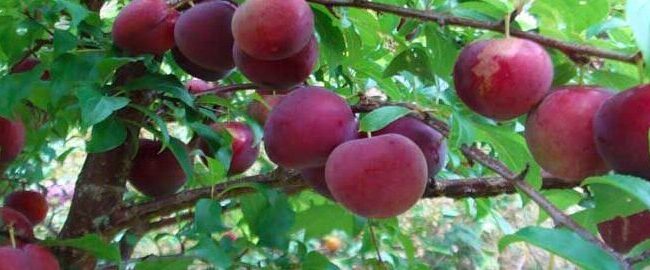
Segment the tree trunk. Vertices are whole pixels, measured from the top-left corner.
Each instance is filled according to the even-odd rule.
[[[63,228],[59,234],[59,238],[76,238],[88,233],[96,232],[104,224],[108,222],[109,215],[121,206],[122,200],[131,166],[131,160],[136,151],[139,133],[139,127],[129,126],[127,139],[123,144],[112,150],[106,152],[88,154],[75,186],[75,190],[69,213]],[[68,268],[73,269],[94,269],[96,261],[93,257],[81,251],[70,249],[62,249],[59,253],[60,262]],[[133,79],[143,75],[146,71],[146,67],[141,63],[132,63],[120,68],[116,75],[115,85],[122,85]],[[134,122],[142,122],[145,118],[141,113],[127,107],[117,113],[120,119],[128,120]],[[144,105],[151,103],[151,97],[149,91],[137,91],[131,97],[133,103]]]

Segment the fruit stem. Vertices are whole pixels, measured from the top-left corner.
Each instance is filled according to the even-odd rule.
[[[584,84],[584,78],[585,70],[584,66],[580,65],[578,69],[579,74],[578,79],[578,85],[583,86]]]
[[[510,22],[512,13],[510,12],[508,12],[505,16],[504,20],[505,30],[504,30],[506,38],[510,38]]]
[[[380,251],[379,243],[376,238],[376,235],[374,229],[374,224],[373,220],[369,219],[369,229],[371,240],[375,248],[376,254],[377,252],[377,257],[380,267],[380,269],[384,269],[384,264]]]
[[[637,67],[640,84],[644,84],[645,79],[644,70],[644,64],[643,59],[639,59],[638,61],[637,59]]]
[[[15,225],[12,223],[10,224],[9,225],[9,235],[12,247],[15,248],[16,248],[15,230],[13,225]]]

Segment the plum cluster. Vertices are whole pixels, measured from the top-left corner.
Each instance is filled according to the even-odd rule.
[[[428,180],[440,171],[445,161],[446,145],[442,135],[418,119],[407,117],[402,118],[365,138],[359,135],[356,116],[344,99],[328,89],[312,86],[303,86],[294,89],[273,106],[268,114],[264,128],[264,145],[269,158],[279,166],[300,171],[306,182],[322,195],[338,202],[356,214],[371,218],[384,218],[396,216],[404,212],[414,205],[424,193]]]
[[[240,7],[230,1],[222,0],[201,1],[181,13],[166,4],[164,0],[136,0],[129,3],[118,15],[113,25],[112,36],[115,45],[130,54],[148,54],[161,55],[170,49],[175,62],[185,71],[196,78],[208,81],[216,81],[228,75],[235,67],[251,81],[261,86],[276,89],[287,89],[302,83],[312,72],[318,58],[318,45],[314,32],[314,16],[308,4],[303,0],[248,0]]]
[[[611,90],[596,86],[564,86],[551,90],[553,69],[550,58],[542,47],[531,41],[514,38],[483,40],[472,43],[463,49],[455,66],[454,77],[457,94],[470,109],[479,114],[498,121],[514,119],[527,113],[525,137],[532,155],[542,168],[553,176],[568,182],[578,183],[587,177],[600,175],[612,170],[625,174],[650,179],[650,158],[648,133],[650,128],[650,85],[641,85],[616,94]],[[626,251],[634,244],[650,236],[646,234],[626,235],[635,230],[647,230],[637,226],[645,226],[650,220],[650,216],[645,212],[631,217],[618,219],[601,224],[600,228],[605,239],[618,249]]]

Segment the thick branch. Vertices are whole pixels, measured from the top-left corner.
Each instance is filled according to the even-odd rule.
[[[200,198],[210,198],[228,190],[225,194],[222,194],[221,199],[247,194],[256,191],[248,187],[244,187],[232,189],[231,188],[253,183],[262,184],[277,188],[288,188],[294,186],[304,186],[297,173],[279,169],[271,173],[247,177],[218,184],[212,187],[186,191],[156,200],[116,211],[110,216],[110,225],[106,229],[110,231],[127,227],[137,226],[139,222],[147,222],[151,218],[169,215],[175,212],[192,207]]]
[[[270,174],[253,176],[222,183],[213,187],[186,191],[154,201],[132,206],[116,212],[111,216],[110,226],[104,231],[113,232],[125,228],[143,226],[154,229],[159,226],[151,226],[150,219],[164,216],[193,207],[198,200],[204,198],[210,198],[230,188],[252,183],[265,184],[275,188],[281,188],[290,193],[302,190],[307,187],[297,173],[290,171],[278,170]],[[515,186],[511,182],[499,177],[487,177],[467,179],[434,181],[427,188],[423,197],[425,198],[446,197],[450,198],[487,197],[505,194],[511,194],[516,192]],[[543,181],[543,189],[563,189],[575,187],[577,184],[564,182],[558,179],[548,178]],[[223,195],[220,199],[244,195],[256,190],[246,187],[232,190]],[[169,222],[173,219],[168,219],[165,223]]]
[[[418,10],[363,0],[306,0],[309,2],[320,4],[330,7],[350,7],[366,9],[393,14],[398,16],[433,22],[443,25],[450,25],[463,26],[494,31],[503,32],[505,27],[502,22],[494,22],[474,20],[430,11]],[[640,54],[630,55],[601,49],[585,45],[581,45],[567,42],[547,37],[531,32],[512,29],[510,35],[534,41],[544,46],[557,49],[570,56],[590,56],[620,61],[630,63],[637,63],[641,58]]]

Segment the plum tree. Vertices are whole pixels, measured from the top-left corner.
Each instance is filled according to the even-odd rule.
[[[626,217],[619,217],[599,224],[598,227],[600,234],[604,241],[611,247],[617,251],[623,253],[629,252],[633,247],[650,238],[650,211],[645,211]]]
[[[312,36],[314,25],[313,13],[305,0],[248,0],[238,8],[233,17],[232,26],[232,31],[236,45],[244,52],[252,57],[262,60],[276,60],[288,58],[306,47]]]
[[[531,41],[515,38],[508,38],[495,40],[484,40],[472,43],[463,49],[454,67],[454,81],[457,93],[461,100],[472,110],[484,116],[497,120],[507,120],[515,118],[529,112],[545,95],[551,86],[553,78],[553,66],[549,56],[543,47]]]
[[[34,239],[33,229],[33,225],[26,216],[19,212],[11,208],[7,207],[0,207],[0,229],[3,231],[9,231],[9,227],[13,227],[16,236],[25,239]]]
[[[34,244],[28,244],[19,248],[15,248],[10,246],[0,247],[0,270],[56,270],[60,269],[59,263],[54,255],[47,249],[41,246]]]
[[[277,164],[284,167],[294,169],[302,169],[321,166],[325,164],[330,153],[340,144],[356,137],[356,124],[354,115],[345,100],[331,91],[320,87],[308,86],[293,91],[289,94],[271,111],[264,129],[264,138],[265,148],[270,159]]]
[[[337,147],[330,155],[325,168],[325,177],[327,185],[334,198],[349,210],[361,216],[369,218],[387,218],[396,216],[410,209],[423,195],[426,187],[428,170],[426,160],[421,150],[413,141],[399,134],[388,134],[367,138],[359,139],[346,142]]]
[[[186,87],[191,94],[198,94],[210,89],[214,87],[213,84],[210,83],[200,79],[194,78],[193,78],[186,83]]]
[[[186,180],[186,176],[180,165],[171,150],[166,149],[160,153],[163,146],[161,142],[145,139],[140,139],[138,151],[135,157],[134,157],[129,179],[131,184],[139,191],[143,194],[152,197],[159,197],[173,194],[185,184]]]
[[[0,164],[4,164],[8,163],[12,161],[20,154],[23,149],[25,142],[25,128],[21,121],[14,121],[4,118],[0,117]]]
[[[149,54],[160,55],[174,47],[174,25],[180,14],[174,9],[168,6],[164,0],[134,0],[121,10],[114,22],[112,30],[113,41],[118,47],[131,54]]]
[[[233,37],[231,29],[231,21],[237,7],[228,1],[217,0],[200,3],[183,12],[176,23],[174,30],[174,38],[177,47],[183,55],[193,63],[209,70],[220,71],[227,71],[234,68],[233,55]]]
[[[226,76],[231,72],[228,70],[212,70],[204,68],[194,63],[185,57],[180,50],[176,47],[171,49],[173,60],[177,65],[187,73],[197,78],[207,81],[214,81],[218,80]]]
[[[605,101],[613,95],[609,90],[593,86],[567,86],[555,90],[544,98],[537,108],[529,114],[526,124],[525,138],[534,158],[548,173],[565,180],[578,182],[587,177],[601,174],[608,171],[608,167],[598,153],[594,139],[593,120],[597,110]]]
[[[304,169],[299,172],[303,178],[315,191],[324,196],[332,200],[335,200],[332,194],[327,185],[325,178],[325,167],[317,167]]]
[[[265,124],[267,120],[269,112],[286,96],[284,95],[263,95],[262,98],[263,102],[257,101],[257,100],[250,103],[247,109],[248,114],[260,124]]]
[[[391,133],[403,135],[413,141],[422,151],[427,162],[428,170],[428,177],[431,179],[441,170],[445,163],[447,148],[444,138],[440,133],[418,119],[411,117],[403,117],[393,122],[379,131],[374,132],[375,135],[391,134]]]
[[[650,85],[642,85],[625,91],[621,92],[604,102],[597,112],[594,119],[594,131],[597,149],[608,166],[618,172],[650,179],[650,155],[648,151],[648,133],[650,126]]]
[[[34,191],[17,191],[12,193],[5,197],[4,204],[5,207],[9,207],[21,213],[30,220],[31,224],[38,224],[42,222],[47,215],[48,209],[48,205],[45,197],[42,193]]]
[[[276,60],[260,60],[250,56],[240,50],[236,44],[233,53],[235,63],[240,72],[257,85],[268,88],[277,89],[289,89],[303,82],[307,79],[312,72],[318,58],[318,44],[314,37],[301,51],[287,58]]]
[[[231,145],[232,155],[230,166],[228,172],[229,175],[234,175],[247,171],[255,162],[259,154],[259,146],[255,142],[255,135],[249,126],[244,123],[238,122],[228,122],[224,123],[216,123],[211,126],[215,131],[220,132],[225,129],[232,137]],[[201,148],[205,153],[210,154],[214,153],[213,149],[211,149],[207,143],[202,143]]]

